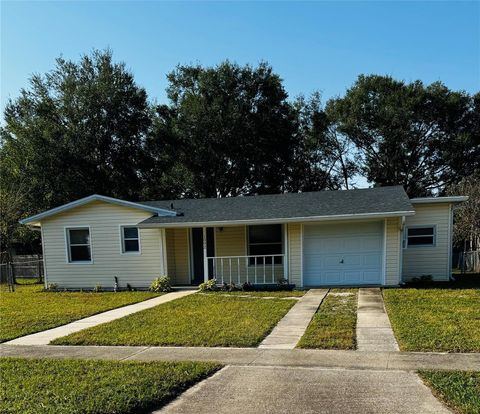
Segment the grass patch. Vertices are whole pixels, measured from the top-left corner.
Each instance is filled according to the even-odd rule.
[[[402,351],[480,352],[480,289],[412,289],[385,289],[383,293],[386,307],[394,332]]]
[[[307,292],[305,291],[294,290],[296,291],[234,291],[230,292],[226,291],[208,292],[202,292],[202,293],[218,295],[220,294],[236,296],[266,297],[284,298],[289,297],[302,297]]]
[[[230,296],[193,294],[117,320],[81,331],[53,341],[54,344],[89,345],[145,345],[168,346],[229,346],[250,347],[258,345],[265,336],[272,330],[275,325],[287,312],[296,301],[275,299],[267,300]]]
[[[14,292],[9,292],[4,284],[0,289],[0,343],[9,340],[25,335],[41,331],[65,324],[97,313],[148,299],[159,295],[149,292],[104,292],[100,293],[84,292],[44,292],[42,285],[17,285]]]
[[[419,374],[426,384],[430,386],[436,396],[445,402],[448,406],[461,413],[467,414],[480,414],[480,372],[446,371],[425,371],[421,370]]]
[[[324,300],[312,319],[305,333],[300,340],[297,347],[302,348],[331,349],[355,349],[356,343],[356,322],[357,300],[357,289],[332,289]]]
[[[29,359],[3,358],[0,362],[1,383],[0,390],[0,413],[45,414],[122,414],[144,412],[157,408],[174,398],[193,384],[211,375],[220,368],[218,364],[189,362],[132,362],[77,360]]]

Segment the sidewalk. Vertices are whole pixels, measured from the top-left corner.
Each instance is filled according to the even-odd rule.
[[[385,310],[383,298],[380,288],[360,288],[358,292],[357,325],[356,331],[357,341],[357,351],[399,351],[399,347],[396,341],[390,322],[389,318]]]
[[[304,333],[316,311],[328,292],[328,289],[310,289],[290,310],[279,322],[268,336],[267,335],[258,347],[264,349],[294,349],[296,345]]]
[[[154,298],[101,313],[82,319],[75,321],[71,323],[47,330],[17,338],[4,343],[10,345],[46,345],[56,339],[97,325],[115,320],[143,310],[148,309],[167,302],[195,293],[197,290],[184,290],[168,293]]]
[[[326,350],[312,350],[300,349],[288,350],[249,348],[225,348],[179,347],[113,346],[59,346],[53,345],[27,346],[0,344],[0,357],[50,358],[64,359],[66,358],[83,359],[124,360],[153,361],[193,360],[198,361],[211,361],[229,365],[313,367],[348,369],[385,370],[402,370],[406,371],[422,369],[472,370],[480,371],[480,353],[471,353],[465,354],[453,353],[381,352],[369,352]]]

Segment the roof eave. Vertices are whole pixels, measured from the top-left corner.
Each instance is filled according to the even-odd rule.
[[[443,203],[460,203],[465,202],[467,201],[469,197],[467,196],[447,196],[443,197],[422,197],[409,199],[412,204],[422,204]]]
[[[411,216],[415,214],[415,210],[408,210],[404,211],[400,211],[375,213],[346,214],[340,215],[316,216],[281,218],[259,219],[231,220],[196,222],[176,222],[170,223],[140,222],[138,225],[139,228],[170,228],[193,227],[225,226],[244,225],[278,224],[287,223],[294,223],[345,220],[350,220],[381,219],[393,217]]]

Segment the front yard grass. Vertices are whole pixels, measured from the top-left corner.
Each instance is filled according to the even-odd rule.
[[[65,324],[101,312],[148,299],[158,295],[150,292],[104,292],[100,293],[86,292],[45,292],[42,285],[30,285],[17,285],[14,292],[8,292],[6,285],[0,285],[0,343],[9,340],[25,335],[41,331]]]
[[[30,359],[2,358],[0,362],[0,412],[7,414],[13,413],[34,414],[121,414],[145,412],[158,408],[175,397],[195,383],[211,375],[220,368],[218,364],[189,362],[130,362],[78,360]]]
[[[406,289],[385,289],[383,293],[386,307],[395,335],[402,351],[472,352],[480,352],[480,289],[422,289],[408,288]]]
[[[281,299],[242,298],[237,296],[193,294],[117,320],[81,331],[53,341],[54,344],[87,345],[141,345],[164,346],[213,346],[252,347],[258,345],[296,301]]]
[[[357,295],[358,291],[355,289],[332,289],[328,294],[313,317],[305,333],[300,340],[297,347],[302,348],[331,349],[355,349],[356,345],[356,325]]]
[[[432,388],[434,394],[457,412],[468,414],[480,414],[480,372],[446,371],[419,371],[419,374],[426,384]]]

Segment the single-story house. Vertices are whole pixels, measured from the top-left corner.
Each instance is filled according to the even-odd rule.
[[[161,275],[168,275],[174,285],[195,285],[214,277],[219,282],[270,284],[285,279],[299,287],[346,285],[353,286],[368,285],[393,286],[413,278],[427,275],[438,281],[448,281],[451,274],[452,211],[455,204],[465,201],[466,197],[447,197],[409,198],[401,186],[364,189],[312,192],[210,199],[190,199],[132,202],[94,194],[25,219],[20,222],[41,229],[46,284],[54,283],[60,288],[87,289],[99,284],[104,290],[113,288],[116,276],[120,287],[147,288],[153,279]]]

